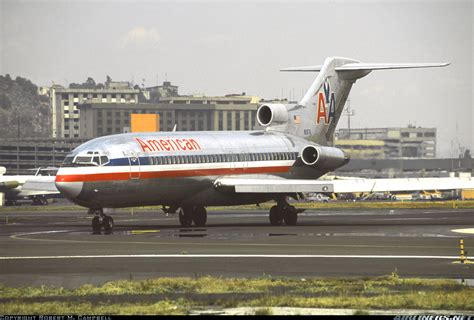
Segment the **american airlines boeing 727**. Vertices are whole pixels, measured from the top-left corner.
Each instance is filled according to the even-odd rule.
[[[113,229],[113,219],[103,213],[103,209],[152,205],[162,205],[166,212],[178,212],[180,224],[184,226],[205,226],[207,219],[206,207],[245,204],[255,204],[275,200],[277,204],[270,209],[269,216],[271,225],[295,225],[297,221],[297,209],[286,201],[288,197],[297,198],[302,192],[373,192],[377,191],[453,189],[474,187],[473,179],[434,178],[430,179],[369,179],[324,181],[317,178],[344,165],[350,160],[343,150],[329,146],[350,90],[356,80],[365,76],[374,70],[434,67],[445,67],[448,63],[424,64],[380,64],[364,63],[348,58],[332,57],[326,59],[322,66],[288,68],[281,71],[311,71],[319,73],[312,85],[300,102],[296,104],[262,104],[257,111],[257,121],[264,129],[259,131],[130,133],[99,137],[83,144],[71,152],[66,158],[56,177],[56,186],[65,197],[82,206],[89,208],[89,213],[95,214],[92,223],[93,231],[111,233]]]

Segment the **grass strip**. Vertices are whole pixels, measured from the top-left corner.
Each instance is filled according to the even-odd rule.
[[[296,307],[374,309],[403,309],[462,310],[474,310],[474,289],[460,284],[453,280],[439,279],[401,278],[394,273],[388,276],[369,278],[314,278],[310,279],[276,278],[222,278],[209,276],[197,278],[161,278],[136,281],[121,280],[108,282],[100,286],[84,285],[75,289],[67,289],[48,286],[15,288],[0,286],[0,305],[6,314],[62,314],[66,313],[117,314],[186,314],[191,306],[238,307]],[[95,304],[85,301],[84,297],[100,297]]]

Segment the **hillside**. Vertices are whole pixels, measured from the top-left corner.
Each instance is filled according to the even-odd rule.
[[[37,94],[37,86],[33,84],[30,80],[21,77],[17,77],[13,80],[8,73],[6,76],[0,75],[0,139],[5,138],[17,138],[18,130],[18,116],[20,119],[20,139],[35,137],[49,137],[51,130],[50,110],[48,97]]]

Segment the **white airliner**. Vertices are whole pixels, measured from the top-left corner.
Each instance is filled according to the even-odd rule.
[[[40,175],[41,168],[37,169],[36,175],[3,175],[6,171],[5,167],[0,167],[0,192],[5,194],[5,205],[15,205],[18,200],[27,198],[32,200],[34,204],[39,204],[44,205],[48,204],[46,197],[51,196],[58,195],[59,191],[56,189],[54,176],[44,176]]]
[[[204,226],[208,218],[205,207],[260,203],[275,199],[277,204],[270,209],[269,216],[271,225],[295,225],[297,221],[297,210],[286,201],[288,197],[297,197],[304,192],[365,192],[411,190],[438,190],[474,187],[473,179],[446,178],[424,179],[370,179],[325,181],[316,179],[346,164],[350,158],[340,149],[329,146],[353,82],[375,70],[434,67],[448,66],[448,63],[422,64],[369,64],[346,58],[330,57],[320,66],[289,68],[281,71],[319,71],[319,74],[299,104],[265,104],[258,107],[256,120],[265,129],[258,131],[129,133],[100,137],[83,144],[69,154],[57,174],[56,185],[63,195],[78,204],[90,208],[89,212],[96,214],[92,223],[93,231],[111,233],[113,229],[113,219],[103,213],[103,209],[161,204],[166,212],[178,212],[181,226]]]

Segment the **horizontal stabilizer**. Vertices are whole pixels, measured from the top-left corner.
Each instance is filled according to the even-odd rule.
[[[343,71],[366,70],[377,70],[398,69],[421,68],[438,67],[442,67],[447,66],[451,63],[350,63],[344,65],[340,67],[335,68],[336,71]]]
[[[280,71],[289,72],[317,72],[321,71],[322,65],[319,65],[315,66],[310,66],[296,67],[292,67],[280,69]]]
[[[450,63],[350,63],[339,67],[335,67],[335,71],[364,71],[381,70],[400,69],[421,68],[440,67],[444,67],[450,65]],[[287,72],[318,72],[322,70],[322,65],[318,65],[316,66],[310,66],[292,67],[280,69],[280,71]]]

